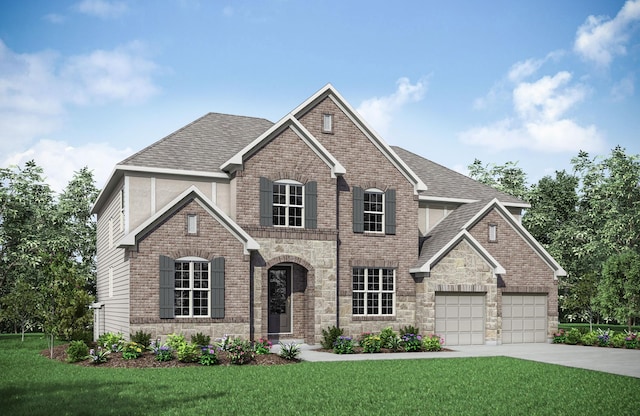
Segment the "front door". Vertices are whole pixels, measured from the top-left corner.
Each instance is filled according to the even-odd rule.
[[[276,266],[269,269],[268,276],[268,332],[272,334],[288,333],[292,333],[292,306],[291,304],[292,270],[290,266]]]

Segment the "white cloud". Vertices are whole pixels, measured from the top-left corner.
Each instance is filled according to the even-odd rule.
[[[507,118],[489,125],[472,128],[461,133],[459,138],[466,144],[480,146],[496,151],[521,148],[544,152],[575,152],[582,150],[593,152],[602,151],[605,145],[600,133],[594,125],[582,126],[566,116],[567,112],[584,99],[587,94],[587,88],[581,85],[571,85],[572,75],[568,72],[562,71],[552,76],[545,76],[534,82],[521,82],[514,87],[512,95],[515,117]]]
[[[611,19],[604,16],[590,16],[586,19],[585,23],[578,28],[574,45],[574,50],[585,59],[592,61],[599,65],[604,67],[608,66],[616,55],[626,55],[626,43],[629,41],[630,33],[638,26],[633,24],[640,20],[640,0],[629,0],[624,5],[615,18]]]
[[[74,173],[86,166],[92,169],[97,188],[102,188],[115,165],[120,161],[129,156],[132,152],[131,148],[121,149],[116,149],[104,143],[90,143],[77,147],[70,146],[65,142],[46,140],[41,140],[26,151],[12,154],[2,161],[2,166],[18,165],[23,166],[28,160],[34,160],[37,165],[43,168],[47,182],[57,194],[63,190],[72,178]]]
[[[514,108],[522,120],[534,120],[555,121],[574,105],[582,100],[586,94],[586,88],[579,86],[562,88],[571,80],[571,73],[564,71],[558,73],[553,77],[545,76],[533,83],[520,83],[513,91],[513,96]]]
[[[635,82],[633,74],[629,74],[613,85],[610,92],[611,96],[614,101],[621,101],[625,99],[634,95],[635,89]]]
[[[422,79],[412,85],[408,78],[404,77],[397,80],[397,89],[393,94],[383,97],[378,97],[367,99],[361,103],[357,110],[367,122],[371,124],[376,130],[382,134],[386,133],[391,122],[394,113],[408,103],[420,101],[425,95],[427,88],[427,81]]]
[[[53,24],[60,24],[65,22],[66,21],[66,17],[62,15],[54,13],[50,13],[44,16],[43,15],[43,19]]]
[[[104,19],[114,18],[123,15],[128,9],[127,5],[123,2],[119,1],[93,0],[84,0],[74,6],[74,8],[79,12],[88,15]]]
[[[102,50],[95,51],[87,55],[81,55],[65,58],[52,51],[23,54],[12,52],[0,39],[0,154],[6,154],[27,146],[36,139],[45,137],[59,129],[64,123],[68,107],[75,105],[101,104],[115,102],[128,104],[142,102],[158,92],[152,78],[157,69],[156,65],[144,56],[144,47],[140,44],[134,43],[108,51]]]

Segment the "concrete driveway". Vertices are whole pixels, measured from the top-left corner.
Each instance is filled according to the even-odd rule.
[[[365,354],[342,355],[319,351],[319,346],[309,346],[303,343],[300,358],[305,361],[317,362],[322,361],[386,360],[391,359],[446,358],[496,356],[504,356],[585,369],[640,378],[640,350],[634,350],[566,345],[560,344],[516,344],[492,346],[485,345],[469,346],[451,346],[446,348],[453,350],[437,353],[430,352],[417,353]],[[279,347],[274,345],[274,352],[278,352]]]

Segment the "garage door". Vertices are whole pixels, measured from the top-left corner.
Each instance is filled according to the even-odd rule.
[[[547,295],[537,295],[503,294],[502,299],[502,342],[506,344],[517,343],[538,343],[547,342]]]
[[[436,333],[444,337],[446,345],[460,345],[481,344],[485,343],[485,294],[461,294],[443,293],[436,295]]]

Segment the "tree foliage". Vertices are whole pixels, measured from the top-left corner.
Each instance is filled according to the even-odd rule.
[[[52,335],[68,337],[82,328],[86,329],[90,321],[88,306],[95,292],[95,223],[90,213],[90,207],[97,194],[91,171],[85,168],[76,173],[64,191],[57,197],[44,180],[43,171],[33,160],[22,167],[0,168],[0,318],[5,328],[16,325],[23,329],[30,325],[40,326]]]
[[[616,253],[607,259],[602,268],[602,276],[598,286],[596,301],[603,312],[621,322],[627,322],[630,330],[632,325],[632,320],[640,316],[640,254],[631,248],[620,253]]]
[[[510,162],[504,165],[483,165],[478,159],[469,167],[471,176],[500,190],[527,200],[531,206],[526,210],[522,220],[523,224],[529,231],[556,259],[568,273],[559,283],[561,318],[587,320],[600,317],[620,319],[621,315],[613,312],[602,299],[612,300],[612,293],[603,294],[607,289],[604,266],[611,259],[616,259],[628,250],[640,251],[640,160],[638,156],[627,155],[624,148],[617,146],[606,157],[594,158],[582,151],[572,160],[573,172],[559,171],[553,176],[547,176],[523,191],[521,178],[527,177],[517,170],[516,164]],[[626,262],[623,267],[631,267]]]

